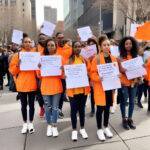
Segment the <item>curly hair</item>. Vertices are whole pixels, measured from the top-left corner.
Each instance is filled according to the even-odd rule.
[[[120,52],[120,56],[123,58],[127,58],[127,52],[125,48],[125,43],[128,39],[129,40],[133,43],[132,44],[131,54],[132,58],[133,58],[137,57],[138,53],[138,43],[135,38],[131,37],[132,36],[128,36],[126,37],[125,37],[120,41],[119,46]]]

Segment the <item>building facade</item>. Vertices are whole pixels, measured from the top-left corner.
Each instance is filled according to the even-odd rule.
[[[51,22],[55,24],[57,23],[57,9],[55,8],[53,8],[49,6],[45,6],[44,9],[44,20]]]
[[[11,39],[12,30],[15,29],[21,30],[25,32],[30,33],[32,31],[31,20],[31,4],[30,0],[0,0],[0,35],[1,41],[4,43],[6,43],[12,40]]]

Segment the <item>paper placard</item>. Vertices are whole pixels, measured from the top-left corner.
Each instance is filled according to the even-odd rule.
[[[42,33],[48,36],[52,36],[54,32],[56,25],[50,22],[46,21],[45,20],[41,28],[41,33]]]
[[[41,75],[42,77],[51,76],[60,76],[62,73],[61,67],[62,65],[62,57],[60,56],[41,56],[41,61],[40,59],[41,67]]]
[[[38,52],[20,52],[19,55],[19,57],[21,61],[20,66],[20,70],[25,71],[35,70],[39,70],[38,65],[40,61],[40,53]]]
[[[23,32],[18,30],[13,30],[12,38],[12,42],[19,45],[22,43],[23,36]]]
[[[89,82],[87,73],[87,69],[85,64],[80,64],[76,65],[65,65],[64,67],[66,79],[66,83],[67,89],[78,88],[82,87],[86,87],[89,86]]]
[[[81,39],[81,41],[86,41],[93,36],[93,34],[90,27],[88,26],[86,27],[78,28],[77,31]]]
[[[112,63],[102,64],[97,66],[99,75],[102,79],[101,83],[102,81],[103,90],[106,91],[116,89],[121,88],[121,84],[119,76],[119,68],[117,62]]]

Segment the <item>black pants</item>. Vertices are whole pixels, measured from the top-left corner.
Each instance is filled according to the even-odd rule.
[[[71,116],[72,128],[75,129],[77,128],[77,113],[79,113],[80,123],[81,128],[85,127],[84,126],[85,120],[85,106],[87,98],[87,96],[83,94],[78,94],[80,95],[74,95],[74,97],[69,97],[71,109]]]
[[[40,91],[41,90],[37,91],[36,95],[36,99],[38,102],[40,107],[44,107],[44,102],[43,97]]]
[[[0,86],[3,87],[3,74],[0,73]]]
[[[35,108],[34,107],[35,96],[35,92],[21,92],[19,93],[20,97],[21,105],[21,109],[23,120],[25,123],[27,120],[27,105],[29,105],[29,118],[30,122],[32,122],[34,117]]]
[[[103,127],[108,127],[109,119],[110,110],[110,106],[97,106],[96,119],[97,123],[97,127],[98,129],[102,129],[102,117],[104,120],[103,125],[105,126]],[[103,115],[104,112],[104,117]]]
[[[148,110],[150,110],[150,86],[148,86]]]
[[[95,113],[95,108],[94,95],[93,87],[91,87],[91,112],[94,113]]]
[[[63,88],[63,93],[62,91],[61,97],[59,103],[59,109],[62,110],[64,99],[66,95],[65,94],[66,88],[66,84],[65,79],[63,79],[61,80]]]

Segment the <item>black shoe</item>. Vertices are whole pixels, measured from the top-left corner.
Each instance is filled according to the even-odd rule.
[[[7,87],[10,85],[8,84],[4,85]]]
[[[90,117],[94,117],[94,114],[96,113],[92,112],[90,113]]]
[[[64,115],[60,109],[59,114],[59,119],[63,119],[64,117]]]
[[[129,130],[130,128],[128,124],[128,120],[127,119],[123,119],[122,124],[122,125],[124,129]]]
[[[134,124],[132,119],[128,119],[128,124],[131,129],[135,130],[136,128],[136,126]]]
[[[139,108],[143,108],[143,106],[141,102],[140,102],[137,104]]]

